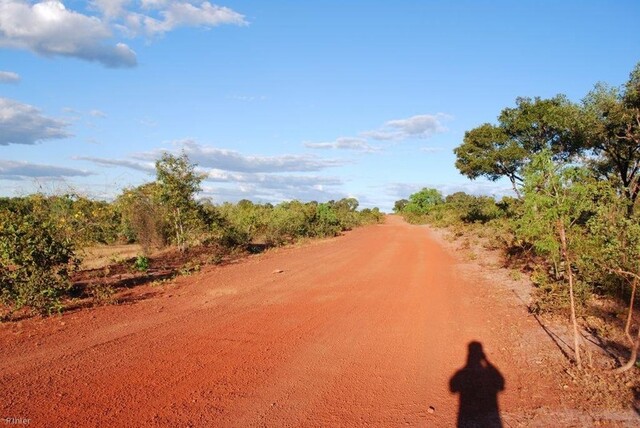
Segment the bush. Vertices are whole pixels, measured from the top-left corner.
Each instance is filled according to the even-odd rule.
[[[150,267],[150,263],[149,258],[143,255],[138,255],[135,260],[133,264],[133,269],[139,272],[141,272],[146,273]]]
[[[154,196],[156,191],[156,187],[153,183],[149,183],[132,189],[126,189],[117,199],[115,203],[116,208],[121,217],[120,234],[126,242],[137,242],[142,246],[144,254],[149,254],[153,248],[159,248],[165,245],[168,241],[168,227],[164,219],[165,217],[163,207],[155,201]]]
[[[61,308],[60,299],[70,286],[69,275],[79,266],[79,260],[75,254],[75,245],[69,238],[61,236],[61,228],[51,220],[39,218],[38,213],[25,215],[5,210],[0,216],[0,297],[3,303],[9,307],[10,312],[28,306],[44,314],[48,314]]]

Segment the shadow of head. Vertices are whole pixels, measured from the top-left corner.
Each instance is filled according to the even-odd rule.
[[[468,346],[467,367],[479,367],[483,366],[483,362],[487,360],[484,353],[483,347],[481,343],[476,341],[471,341]]]

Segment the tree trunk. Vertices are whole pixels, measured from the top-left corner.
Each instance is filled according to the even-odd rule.
[[[614,370],[615,373],[622,373],[632,368],[636,361],[638,354],[638,349],[640,346],[640,326],[638,329],[638,334],[636,339],[633,338],[630,331],[631,327],[634,304],[635,297],[637,289],[638,277],[634,276],[632,284],[632,290],[627,320],[625,326],[625,335],[630,344],[631,355],[626,364]]]
[[[521,195],[518,189],[517,188],[516,181],[514,177],[509,177],[512,184],[512,187],[517,196],[518,199],[521,199]]]
[[[625,326],[625,333],[630,340],[633,345],[633,340],[630,334],[630,328],[632,320],[633,311],[636,292],[637,288],[638,278],[634,276],[632,284],[632,290],[631,294],[628,314]]]
[[[562,218],[557,221],[558,231],[560,236],[562,256],[565,262],[565,270],[567,273],[569,285],[571,320],[573,325],[575,358],[578,368],[582,368],[579,345],[579,335],[576,314],[573,281],[573,275],[571,267],[571,262],[568,253],[566,238],[566,234],[564,222]]]
[[[632,344],[631,349],[631,355],[629,359],[625,365],[619,368],[614,370],[614,373],[621,373],[626,371],[630,369],[635,365],[638,355],[638,350],[640,347],[640,328],[638,328],[638,333],[636,338],[634,342],[630,335],[626,335],[630,340]]]

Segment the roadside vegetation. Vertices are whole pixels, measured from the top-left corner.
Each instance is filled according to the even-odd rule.
[[[535,313],[565,313],[572,324],[574,359],[577,366],[583,366],[584,331],[589,331],[604,342],[611,341],[610,333],[617,328],[624,333],[627,360],[619,364],[618,371],[628,370],[637,364],[640,336],[638,285],[640,281],[640,209],[637,204],[640,191],[640,63],[631,73],[628,81],[620,88],[598,83],[581,102],[574,103],[561,94],[551,98],[517,98],[516,106],[503,109],[496,123],[485,123],[465,133],[463,143],[455,149],[456,166],[461,173],[472,179],[483,177],[493,180],[508,178],[516,197],[505,197],[498,201],[488,197],[457,193],[444,197],[435,189],[424,189],[395,204],[394,211],[401,214],[410,222],[451,227],[458,236],[472,232],[485,237],[491,247],[503,249],[509,264],[529,273],[536,287],[530,310]],[[618,303],[614,308],[605,310],[593,303],[607,298]],[[599,320],[596,327],[589,321],[595,318]]]
[[[243,254],[292,243],[301,239],[332,237],[361,225],[381,222],[384,216],[377,208],[358,210],[358,201],[353,198],[324,202],[288,201],[277,205],[254,203],[248,200],[217,205],[208,200],[196,198],[204,177],[184,154],[177,156],[165,153],[156,163],[156,179],[152,182],[126,189],[111,202],[94,200],[75,194],[48,196],[37,194],[22,197],[0,198],[0,317],[7,319],[20,310],[45,314],[61,311],[70,298],[92,297],[98,300],[109,300],[115,290],[109,277],[126,275],[129,286],[141,283],[147,278],[163,280],[178,274],[188,274],[198,270],[203,263],[219,263],[230,254]],[[86,249],[97,246],[116,246],[124,244],[138,244],[140,249],[136,257],[124,260],[113,259],[109,266],[80,273],[81,262]],[[171,252],[171,263],[154,266],[154,254]],[[157,276],[149,276],[155,269]]]

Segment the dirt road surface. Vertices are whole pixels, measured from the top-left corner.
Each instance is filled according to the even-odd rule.
[[[195,275],[178,278],[174,284],[140,288],[131,303],[86,309],[46,319],[39,318],[4,324],[0,329],[0,421],[29,422],[29,426],[126,427],[156,426],[205,427],[455,426],[462,405],[462,416],[481,410],[487,417],[501,418],[505,426],[545,426],[561,402],[563,384],[541,368],[552,345],[513,294],[484,277],[465,274],[458,268],[459,260],[432,239],[427,228],[409,225],[391,216],[385,224],[358,229],[338,238],[268,252],[225,266],[211,267]],[[471,398],[481,390],[480,409],[467,406],[451,388]],[[460,372],[469,358],[471,367]]]

